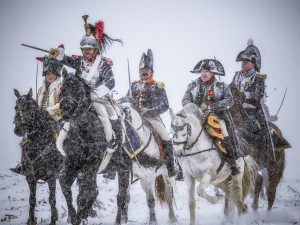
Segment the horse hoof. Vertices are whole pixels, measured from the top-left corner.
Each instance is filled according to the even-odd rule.
[[[27,225],[36,225],[37,224],[37,220],[36,216],[33,220],[29,218],[27,222]]]
[[[98,215],[97,214],[96,210],[90,210],[89,215],[90,217],[94,218]]]
[[[245,204],[244,203],[242,210],[242,214],[247,214],[248,212],[248,206]]]
[[[81,221],[82,225],[88,225],[88,220],[86,219],[82,219]]]

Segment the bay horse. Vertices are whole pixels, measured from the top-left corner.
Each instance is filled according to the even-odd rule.
[[[214,204],[219,200],[220,196],[212,196],[205,191],[210,184],[226,192],[224,213],[227,217],[233,214],[236,207],[239,215],[247,211],[247,206],[243,203],[251,187],[254,183],[258,169],[256,162],[249,156],[241,157],[235,161],[240,170],[240,173],[232,177],[230,167],[227,162],[218,172],[219,165],[222,163],[221,155],[216,148],[212,139],[203,129],[202,123],[203,119],[203,115],[201,109],[193,103],[189,103],[173,117],[171,124],[171,132],[173,135],[173,143],[175,152],[183,172],[184,180],[187,186],[189,197],[190,221],[190,225],[195,225],[195,210],[196,206],[194,194],[195,194],[195,182],[199,182],[197,189],[198,196],[199,196]]]
[[[51,125],[49,113],[39,108],[37,103],[32,97],[32,89],[25,95],[20,95],[18,90],[14,89],[15,96],[17,97],[15,109],[14,125],[15,123],[14,133],[18,136],[23,137],[23,141],[20,143],[22,148],[22,169],[24,172],[30,190],[29,205],[29,216],[27,224],[32,225],[38,224],[34,214],[36,203],[36,189],[38,180],[40,179],[48,183],[49,191],[49,201],[51,208],[51,220],[50,225],[54,225],[58,219],[58,215],[56,205],[56,179],[62,163],[63,157],[56,147],[55,131]]]
[[[266,192],[268,203],[267,210],[271,210],[276,197],[276,191],[277,187],[283,176],[284,171],[285,167],[285,151],[283,150],[273,152],[273,150],[271,147],[266,150],[268,152],[266,161],[268,174],[269,179],[267,185]],[[233,122],[236,128],[243,133],[244,125],[243,125],[246,121],[247,117],[244,112],[242,105],[241,97],[237,88],[233,84],[229,85],[231,91],[234,98],[234,106],[230,110],[233,120]],[[254,199],[252,205],[253,210],[257,210],[258,208],[259,194],[263,187],[263,178],[259,173],[257,176],[254,193]],[[257,144],[254,139],[244,137],[247,141],[254,149]],[[255,153],[253,156],[258,163],[261,159],[256,158]],[[278,127],[274,124],[272,126],[277,128],[277,132],[281,133]],[[259,163],[259,170],[265,169]]]

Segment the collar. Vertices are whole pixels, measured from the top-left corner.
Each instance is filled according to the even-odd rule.
[[[253,68],[246,73],[248,74],[244,74],[244,73],[242,74],[246,77],[253,75],[254,72],[255,74],[255,68]]]
[[[154,82],[153,77],[152,75],[151,77],[147,79],[145,83],[149,84],[150,83]],[[138,82],[143,83],[143,81],[141,80]]]
[[[202,78],[200,76],[199,80],[202,85],[206,85],[207,86],[211,85],[214,79],[214,75],[211,79],[206,82],[204,82],[200,79]]]

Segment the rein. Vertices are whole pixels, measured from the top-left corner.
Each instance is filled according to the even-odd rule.
[[[179,157],[182,157],[191,156],[206,152],[214,150],[217,150],[217,148],[215,148],[211,147],[211,148],[203,150],[198,152],[187,154],[178,154],[175,156]]]
[[[197,137],[193,143],[189,146],[184,146],[184,150],[188,150],[192,148],[196,143],[201,135],[203,131],[203,127],[202,127]],[[182,144],[186,145],[188,141],[188,137],[184,142],[173,142],[173,144],[178,145]],[[188,124],[184,124],[183,126],[184,126],[188,125],[189,126]]]

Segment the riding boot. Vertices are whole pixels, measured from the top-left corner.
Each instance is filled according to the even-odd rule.
[[[231,173],[232,175],[236,175],[240,173],[239,168],[237,166],[235,159],[235,155],[234,150],[232,145],[231,140],[229,136],[228,136],[224,138],[223,143],[224,146],[227,152],[226,158],[227,157],[231,163]]]
[[[113,130],[115,135],[115,138],[112,139],[108,146],[110,148],[117,150],[119,150],[121,146],[122,142],[122,125],[120,119],[116,119],[118,120],[110,120],[112,127]],[[114,171],[107,171],[104,175],[103,173],[103,177],[107,179],[114,180],[116,176],[116,172]]]
[[[177,163],[179,167],[178,173],[177,174],[175,178],[175,180],[179,181],[183,181],[184,180],[183,175],[182,169],[180,165],[178,164],[180,163]]]
[[[172,142],[171,140],[167,141],[162,140],[162,143],[165,155],[167,156],[167,160],[166,163],[169,177],[175,176],[177,173],[174,166],[174,160],[173,147]]]
[[[23,154],[24,154],[22,150],[21,158],[21,162],[14,168],[10,168],[11,171],[16,173],[22,175],[26,176],[25,169],[23,162]]]

